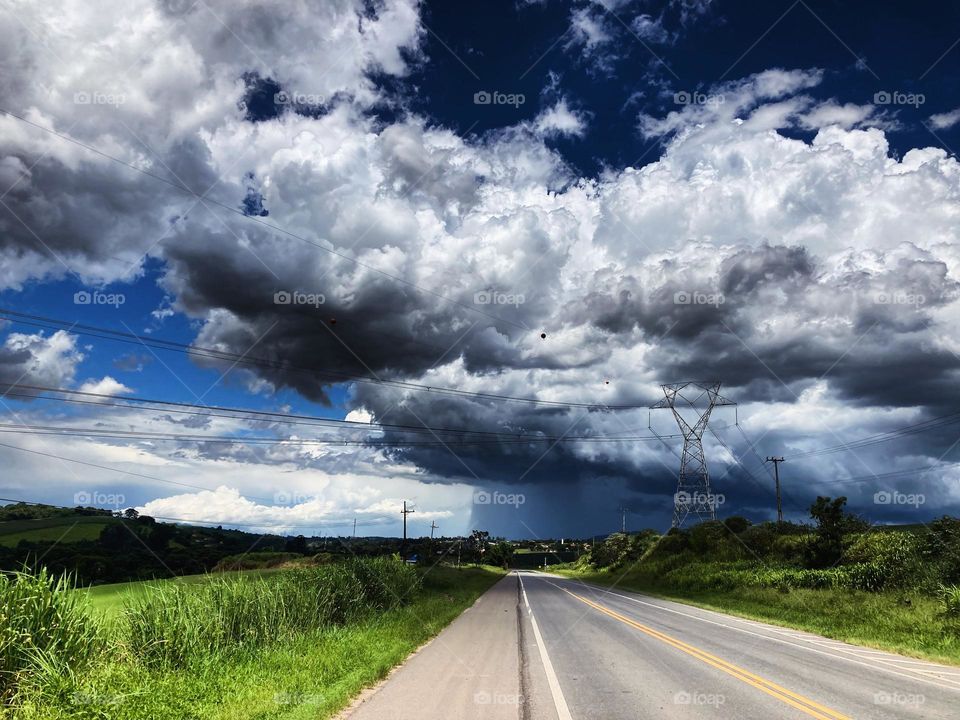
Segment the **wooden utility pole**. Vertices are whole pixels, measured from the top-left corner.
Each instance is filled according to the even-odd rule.
[[[406,546],[407,540],[407,515],[416,512],[412,509],[408,510],[406,500],[403,503],[403,508],[401,512],[403,516],[403,541],[401,551],[401,556],[405,559]]]
[[[783,520],[781,494],[781,488],[779,476],[779,463],[784,462],[784,457],[768,457],[765,459],[769,462],[773,462],[775,469],[776,498],[777,510],[777,522],[782,524]]]

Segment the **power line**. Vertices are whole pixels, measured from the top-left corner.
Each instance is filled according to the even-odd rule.
[[[301,425],[334,429],[366,430],[378,432],[389,431],[404,433],[418,433],[468,435],[512,439],[536,438],[541,440],[558,439],[550,436],[530,435],[524,432],[511,432],[396,424],[355,421],[311,415],[287,413],[256,409],[206,405],[200,406],[187,402],[154,399],[137,396],[120,396],[103,393],[20,383],[13,383],[0,386],[30,391],[25,393],[2,392],[0,397],[14,397],[33,400],[42,400],[137,410],[142,406],[161,406],[165,412],[195,416],[269,422],[290,425]],[[96,398],[92,400],[33,394],[37,392],[56,393],[84,398]],[[146,407],[152,410],[160,410],[154,407]]]
[[[960,412],[955,412],[917,423],[906,425],[896,429],[872,435],[852,441],[796,453],[786,457],[790,460],[802,458],[819,456],[847,450],[857,449],[883,443],[897,438],[937,429],[960,422]]]
[[[366,440],[349,440],[333,438],[268,438],[248,436],[240,437],[152,431],[145,431],[31,424],[27,423],[1,423],[0,431],[18,434],[69,436],[188,442],[213,442],[235,444],[285,445],[330,445],[376,447],[426,447],[456,445],[524,444],[538,442],[621,442],[652,441],[658,438],[638,436],[608,437],[587,436],[549,437],[532,437],[509,439],[488,439],[480,440],[454,439],[427,441],[387,440],[380,441]]]
[[[478,391],[471,391],[399,380],[383,379],[369,375],[295,365],[290,363],[182,343],[153,336],[143,335],[53,318],[29,314],[0,307],[0,315],[19,323],[49,329],[61,329],[72,333],[181,353],[200,358],[226,361],[236,364],[249,365],[287,372],[303,373],[315,379],[319,376],[332,382],[354,382],[396,387],[401,389],[476,399],[526,403],[534,405],[600,410],[604,411],[638,409],[647,406],[643,404],[623,404],[585,403],[545,400]]]
[[[193,489],[215,492],[215,488],[171,480],[145,474],[139,473],[63,456],[57,454],[35,450],[5,443],[0,443],[0,446],[36,455],[119,473],[151,480],[162,483]],[[244,495],[241,497],[268,502],[273,502],[262,497]]]
[[[198,198],[205,206],[209,203],[264,227],[310,245],[365,269],[393,280],[411,288],[495,321],[505,323],[526,331],[531,330],[527,326],[486,312],[476,307],[416,284],[352,257],[345,253],[341,252],[255,216],[247,215],[242,209],[225,204],[193,190],[181,182],[176,182],[130,163],[65,134],[31,121],[0,107],[0,112],[42,131],[64,140],[165,184],[177,190]]]

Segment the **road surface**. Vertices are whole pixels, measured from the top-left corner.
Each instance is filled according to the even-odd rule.
[[[529,720],[711,719],[882,720],[906,718],[954,720],[960,717],[960,669],[850,645],[810,634],[746,620],[615,589],[609,590],[550,575],[519,570],[498,583],[470,609],[347,714],[352,720],[414,720],[490,718]]]

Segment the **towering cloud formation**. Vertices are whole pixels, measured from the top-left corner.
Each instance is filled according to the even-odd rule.
[[[958,162],[929,147],[892,157],[876,109],[813,98],[823,76],[818,70],[772,70],[709,89],[709,99],[663,117],[639,116],[638,131],[664,141],[662,157],[642,167],[613,168],[597,178],[577,178],[546,138],[587,134],[589,121],[564,99],[529,123],[468,139],[429,121],[401,109],[376,78],[403,76],[418,62],[423,31],[416,2],[389,0],[377,5],[341,0],[309,7],[279,3],[152,3],[142,0],[113,9],[31,5],[0,20],[4,68],[0,90],[8,109],[35,125],[65,134],[168,181],[163,183],[11,117],[0,117],[0,179],[10,188],[0,207],[4,288],[75,273],[88,284],[134,279],[148,257],[161,261],[173,308],[198,322],[197,344],[277,360],[276,367],[244,370],[253,388],[290,387],[322,403],[343,375],[362,375],[578,403],[643,405],[655,399],[656,382],[702,374],[718,380],[757,417],[775,406],[782,413],[753,428],[785,451],[795,442],[829,443],[878,417],[904,422],[955,407],[957,367]],[[395,450],[392,460],[423,470],[425,481],[490,485],[596,482],[602,477],[644,493],[668,493],[674,458],[659,443],[557,445],[441,446]],[[380,421],[553,434],[628,434],[646,428],[646,412],[583,412],[360,385],[347,403]],[[41,340],[9,337],[4,351],[11,366]],[[913,466],[946,446],[931,436],[929,451],[918,443]],[[579,27],[588,46],[600,37],[584,15]],[[810,470],[820,478],[838,471],[825,463]],[[778,420],[790,408],[792,426]]]

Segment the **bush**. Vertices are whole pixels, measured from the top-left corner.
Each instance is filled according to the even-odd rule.
[[[941,586],[941,597],[943,601],[945,609],[945,613],[949,616],[955,618],[960,618],[960,586],[953,585],[949,586]]]
[[[748,519],[741,516],[732,516],[723,520],[723,523],[729,531],[735,534],[739,534],[743,532],[752,525]]]
[[[744,530],[738,537],[750,552],[751,556],[763,558],[768,557],[778,537],[774,529],[768,524],[761,524],[752,526]]]
[[[53,577],[43,568],[38,574],[14,573],[0,575],[0,701],[5,702],[15,693],[20,683],[45,673],[57,673],[60,668],[67,667],[80,670],[102,647],[102,638],[83,605],[83,596],[74,591],[72,580],[67,576]]]
[[[945,516],[929,523],[928,527],[930,532],[926,536],[926,541],[921,550],[924,559],[936,568],[936,574],[945,585],[960,585],[960,519]]]
[[[689,532],[678,528],[671,528],[652,548],[650,552],[651,556],[677,555],[685,551],[689,546]]]

